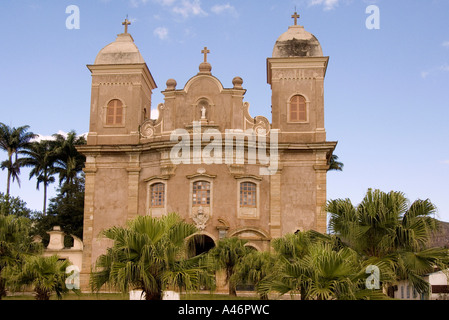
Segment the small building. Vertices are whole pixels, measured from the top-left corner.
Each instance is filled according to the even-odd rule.
[[[425,275],[424,278],[430,285],[430,295],[419,294],[415,289],[409,282],[404,280],[399,282],[396,287],[397,289],[394,293],[394,298],[404,300],[449,300],[449,288],[447,274],[449,270],[443,271],[439,270]]]
[[[77,266],[79,270],[81,270],[82,264],[83,248],[83,244],[82,240],[72,234],[71,236],[73,239],[73,246],[68,248],[64,246],[64,239],[66,235],[61,229],[60,226],[54,226],[52,230],[47,232],[51,236],[48,244],[44,251],[43,256],[47,256],[58,255],[62,259],[67,260],[73,265]]]

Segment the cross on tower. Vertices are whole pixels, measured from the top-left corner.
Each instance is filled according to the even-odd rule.
[[[292,18],[294,18],[294,24],[295,26],[297,25],[297,21],[299,17],[300,19],[300,15],[295,11],[294,15],[292,15]]]
[[[204,54],[204,62],[207,62],[207,54],[210,53],[210,49],[209,51],[207,47],[203,47],[205,48],[200,52]]]
[[[128,19],[127,17],[124,22],[121,24],[125,26],[125,32],[123,33],[128,33],[128,26],[132,24],[131,23]]]

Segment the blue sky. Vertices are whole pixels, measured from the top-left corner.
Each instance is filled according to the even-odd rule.
[[[328,141],[338,141],[336,153],[345,164],[344,172],[329,172],[328,177],[328,199],[349,198],[356,204],[360,202],[368,188],[401,191],[411,200],[429,198],[438,208],[438,219],[449,221],[449,74],[449,0],[281,0],[70,0],[2,0],[0,4],[2,40],[0,55],[0,121],[11,126],[30,125],[32,131],[45,136],[61,131],[66,132],[73,130],[80,134],[88,132],[91,78],[86,64],[92,64],[101,48],[115,40],[117,34],[123,32],[122,22],[127,14],[132,23],[129,29],[158,86],[153,95],[153,108],[163,101],[162,91],[168,78],[175,78],[180,88],[196,73],[203,58],[201,51],[205,45],[211,50],[208,60],[212,65],[212,73],[227,87],[232,87],[232,78],[242,76],[252,116],[261,115],[270,118],[271,92],[266,80],[266,58],[271,56],[275,41],[294,22],[290,17],[296,7],[301,16],[299,23],[320,40],[325,56],[331,56],[325,82],[325,118]],[[22,187],[13,184],[11,194],[22,198],[33,209],[40,210],[42,206],[42,191],[35,191],[36,180],[28,181],[28,170],[22,169]],[[370,14],[365,13],[368,5],[377,5],[380,13],[380,29],[368,29],[365,23]],[[77,5],[80,15],[80,29],[70,29],[66,27],[68,5]],[[0,192],[6,190],[6,171],[0,173]],[[55,195],[54,186],[50,186],[50,197]],[[1,161],[7,154],[0,152]]]

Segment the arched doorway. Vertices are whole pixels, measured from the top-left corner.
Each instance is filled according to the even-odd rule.
[[[203,253],[207,252],[216,246],[214,240],[210,237],[206,235],[202,234],[198,234],[193,236],[188,240],[188,256],[189,258],[194,257]]]

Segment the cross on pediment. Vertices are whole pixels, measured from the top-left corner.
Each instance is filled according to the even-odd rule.
[[[124,32],[125,34],[128,33],[128,26],[132,24],[131,23],[128,19],[127,17],[124,22],[121,24],[125,26],[125,32]]]
[[[294,20],[294,24],[295,26],[297,25],[297,21],[300,17],[300,16],[295,10],[295,13],[291,16]]]
[[[204,62],[207,62],[207,54],[210,53],[210,49],[209,51],[207,47],[203,47],[205,48],[200,52],[204,54]]]

